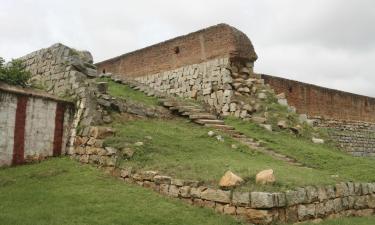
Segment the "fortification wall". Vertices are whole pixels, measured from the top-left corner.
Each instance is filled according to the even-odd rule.
[[[154,45],[129,53],[101,62],[97,63],[98,71],[117,74],[123,76],[123,78],[131,78],[168,71],[181,67],[189,65],[196,64],[216,58],[234,58],[253,63],[258,58],[251,43],[247,36],[240,31],[226,24],[220,24],[182,36]]]
[[[262,74],[261,76],[264,80],[266,84],[268,84],[278,93],[284,93],[289,105],[294,106],[299,113],[307,114],[310,118],[314,118],[318,122],[318,126],[323,127],[328,129],[330,137],[337,143],[339,147],[356,156],[375,156],[375,98],[368,97],[331,89],[326,88],[278,77]]]
[[[375,122],[375,98],[368,97],[331,89],[309,84],[278,77],[263,74],[260,76],[264,79],[265,83],[270,85],[274,89],[276,93],[285,93],[289,105],[296,107],[298,113],[306,114],[312,117],[321,117],[339,120],[364,121],[367,122]]]
[[[18,88],[0,83],[0,166],[15,165],[42,159],[46,157],[65,154],[66,150],[66,145],[69,135],[69,131],[74,111],[74,104],[44,93],[40,93],[32,90]]]

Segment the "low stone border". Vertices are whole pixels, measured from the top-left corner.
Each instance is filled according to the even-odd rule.
[[[102,167],[115,176],[120,178],[126,182],[136,184],[153,190],[167,196],[180,199],[190,204],[202,207],[211,208],[220,213],[231,215],[242,218],[249,222],[256,224],[269,224],[277,222],[284,223],[293,223],[314,220],[321,220],[325,218],[333,218],[345,216],[366,216],[374,214],[375,204],[375,183],[355,183],[351,182],[341,183],[335,185],[319,186],[310,186],[284,192],[277,192],[273,193],[265,192],[241,192],[234,190],[223,190],[210,188],[205,186],[200,182],[192,180],[185,180],[177,179],[161,174],[156,171],[134,171],[131,167],[127,168],[118,168],[116,164],[119,152],[116,149],[108,147],[103,148],[103,138],[114,133],[110,128],[96,127],[91,127],[88,133],[88,137],[77,137],[75,152],[71,157],[83,163],[87,163]]]

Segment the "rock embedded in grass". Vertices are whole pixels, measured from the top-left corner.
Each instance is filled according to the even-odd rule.
[[[230,171],[227,171],[221,179],[220,178],[219,184],[220,188],[225,189],[229,189],[238,186],[244,182],[244,180],[242,178]]]
[[[208,133],[207,133],[209,137],[213,137],[215,134],[216,133],[212,131],[208,131]]]
[[[144,143],[142,142],[138,142],[134,143],[134,145],[135,146],[139,147],[144,145]]]
[[[267,169],[269,170],[264,170],[260,172],[256,175],[256,184],[263,184],[261,185],[269,184],[273,184],[276,180],[275,176],[274,175],[274,171],[271,169]]]
[[[312,141],[314,144],[324,144],[324,140],[319,138],[314,138],[313,136]]]

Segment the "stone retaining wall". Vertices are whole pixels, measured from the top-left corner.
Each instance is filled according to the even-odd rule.
[[[220,58],[197,64],[195,64],[168,71],[136,78],[135,80],[141,83],[145,84],[158,91],[165,92],[169,94],[174,94],[181,97],[197,99],[207,104],[214,111],[218,114],[225,116],[231,115],[236,117],[247,118],[257,111],[261,108],[261,102],[265,101],[268,97],[275,97],[270,89],[263,84],[263,80],[253,75],[253,63],[244,63],[237,61],[232,61],[228,58]]]
[[[38,161],[46,157],[57,156],[66,153],[66,144],[68,140],[70,125],[73,118],[74,108],[74,104],[47,94],[38,92],[30,89],[24,89],[0,83],[0,166],[16,165],[34,161]]]
[[[205,186],[201,182],[193,180],[183,180],[174,178],[156,171],[135,171],[130,167],[126,167],[126,164],[118,167],[119,162],[118,159],[123,156],[121,151],[110,147],[103,147],[103,139],[113,134],[113,129],[102,127],[92,127],[82,136],[77,138],[75,151],[71,157],[83,163],[89,163],[103,168],[113,175],[122,179],[126,182],[133,183],[153,190],[167,196],[180,199],[190,204],[202,207],[212,208],[219,213],[226,214],[242,218],[249,222],[256,224],[293,223],[312,220],[317,221],[326,218],[332,218],[342,216],[366,216],[374,214],[375,204],[375,183],[355,183],[351,182],[341,183],[335,185],[319,186],[311,186],[283,192],[244,192],[233,190],[223,190]]]
[[[323,119],[319,118],[315,119],[320,127],[326,128],[330,136],[338,145],[338,146],[354,156],[360,156],[375,157],[375,123],[371,123],[358,121],[348,121],[328,119]]]

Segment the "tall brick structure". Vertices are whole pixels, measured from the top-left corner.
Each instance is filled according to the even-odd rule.
[[[228,58],[249,62],[254,62],[257,58],[252,44],[247,36],[243,33],[235,28],[225,24],[221,24],[210,27],[182,36],[178,37],[132,52],[110,59],[100,62],[96,64],[99,72],[109,72],[130,77],[137,77],[161,72],[171,70],[188,65],[199,63],[217,58]]]

